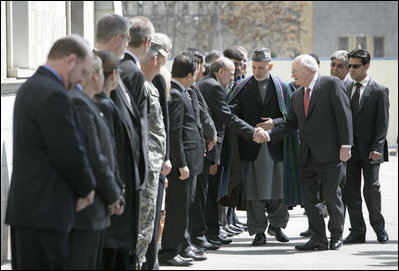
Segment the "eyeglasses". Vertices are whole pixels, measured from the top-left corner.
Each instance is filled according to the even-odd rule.
[[[348,68],[351,69],[349,68],[357,69],[365,64],[348,64]]]
[[[342,64],[338,64],[334,62],[331,62],[330,66],[331,64],[331,67],[335,68],[334,67],[340,68],[338,69],[343,69],[345,66]]]

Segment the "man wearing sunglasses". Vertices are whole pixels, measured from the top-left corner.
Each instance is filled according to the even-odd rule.
[[[361,185],[361,173],[363,170],[364,184],[363,194],[369,213],[370,223],[376,233],[378,242],[383,243],[387,242],[389,238],[385,228],[385,222],[381,212],[381,196],[379,178],[379,171],[380,163],[388,160],[386,135],[388,127],[389,117],[389,102],[388,95],[389,91],[386,87],[376,83],[368,75],[368,70],[370,66],[370,54],[361,48],[350,52],[348,65],[351,78],[354,80],[354,84],[347,89],[350,100],[353,122],[354,145],[352,149],[352,158],[348,161],[347,168],[347,178],[343,193],[343,199],[348,209],[351,226],[349,235],[344,241],[345,244],[356,243],[365,243],[366,226],[362,212]]]

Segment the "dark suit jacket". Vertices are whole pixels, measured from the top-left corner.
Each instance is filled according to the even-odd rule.
[[[165,128],[166,136],[166,146],[165,161],[170,159],[170,149],[169,122],[169,112],[167,99],[167,95],[166,84],[165,80],[161,74],[156,74],[152,81],[154,85],[158,90],[159,91],[161,108],[162,108],[163,118]]]
[[[210,111],[209,108],[206,103],[202,94],[199,90],[198,88],[198,84],[194,84],[189,88],[197,98],[198,99],[199,113],[199,118],[201,123],[203,135],[206,142],[212,141],[215,137],[217,135],[215,125],[210,115]]]
[[[262,117],[271,117],[276,125],[278,125],[283,122],[283,116],[280,111],[278,99],[275,86],[271,77],[269,80],[264,101],[261,100],[261,97],[259,91],[257,79],[252,78],[247,84],[239,93],[232,102],[231,106],[233,113],[252,126],[256,126],[257,123],[263,122]],[[261,144],[258,144],[252,141],[247,141],[240,138],[239,143],[240,157],[242,160],[255,161],[261,148]],[[283,141],[278,142],[273,142],[276,144],[267,144],[271,155],[275,161],[282,161]]]
[[[115,156],[111,143],[112,138],[108,128],[102,117],[100,112],[88,96],[82,91],[75,87],[69,93],[81,120],[85,128],[86,134],[85,140],[88,158],[96,180],[96,192],[93,204],[78,213],[74,228],[86,230],[100,230],[109,227],[111,222],[108,206],[116,201],[121,193],[121,189],[118,185],[115,178]]]
[[[248,141],[252,139],[255,129],[232,113],[226,101],[226,94],[213,73],[210,73],[199,82],[199,88],[210,110],[212,118],[214,122],[217,133],[217,143],[213,149],[207,155],[208,159],[219,164],[224,134],[225,126],[230,127],[239,135]]]
[[[357,135],[355,135],[358,141],[360,154],[364,163],[372,164],[381,163],[383,159],[387,160],[387,142],[386,137],[389,121],[389,89],[377,83],[370,78],[369,82],[364,91],[358,107],[357,114],[356,123],[352,124],[356,126]],[[382,159],[375,161],[368,158],[370,151],[376,151],[385,155]],[[347,89],[349,97],[351,97],[353,86],[353,84]]]
[[[106,231],[104,245],[107,248],[119,248],[128,249],[135,247],[137,236],[137,223],[139,207],[137,203],[138,201],[138,193],[143,176],[143,172],[139,170],[140,150],[139,146],[141,141],[140,140],[139,120],[137,110],[134,106],[130,108],[122,90],[123,83],[121,81],[115,90],[111,92],[111,98],[120,112],[120,121],[115,123],[115,141],[117,150],[119,170],[121,178],[125,183],[126,191],[125,196],[126,200],[126,204],[124,212],[121,216],[111,216],[111,226]]]
[[[300,148],[300,164],[305,165],[309,150],[313,155],[314,159],[319,163],[326,163],[339,161],[339,151],[342,145],[353,145],[353,137],[352,120],[348,97],[345,94],[344,85],[340,79],[333,77],[319,75],[312,91],[307,117],[305,117],[303,104],[304,96],[304,88],[300,87],[293,93],[286,121],[280,125],[272,129],[270,136],[272,141],[278,140],[299,128],[300,139],[301,143]]]
[[[83,140],[84,130],[80,125],[78,117],[71,101],[62,83],[57,77],[44,67],[39,67],[35,74],[22,85],[17,94],[14,107],[13,136],[13,168],[6,217],[6,223],[15,227],[62,230],[63,231],[70,231],[75,221],[77,197],[86,197],[90,191],[95,188],[95,180],[88,161]]]
[[[170,146],[171,162],[173,167],[181,168],[187,165],[190,171],[190,176],[202,173],[203,163],[203,156],[204,152],[201,135],[196,120],[190,99],[183,89],[172,80],[171,84],[169,108],[170,118],[170,139],[171,137]]]
[[[149,137],[148,132],[148,98],[144,87],[145,77],[135,62],[134,58],[130,54],[126,53],[119,67],[121,71],[120,76],[130,95],[133,109],[132,114],[133,119],[139,119],[138,126],[140,133],[141,144],[137,145],[136,148],[140,146],[141,147],[140,154],[141,156],[139,166],[141,181],[141,187],[143,187],[148,177],[148,170],[149,166],[148,161],[148,141]]]

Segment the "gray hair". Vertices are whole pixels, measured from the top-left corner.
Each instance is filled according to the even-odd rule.
[[[305,55],[300,55],[296,57],[294,61],[297,60],[300,62],[303,67],[308,68],[314,72],[318,72],[319,68],[318,69],[318,65],[315,59],[311,56],[307,54],[303,54]]]
[[[345,50],[339,50],[335,52],[330,56],[330,60],[336,59],[342,61],[347,65],[348,65],[349,61],[349,57],[348,56],[349,52]]]
[[[212,63],[210,67],[210,71],[214,73],[218,72],[220,69],[224,69],[228,66],[233,66],[234,68],[234,64],[233,61],[226,57],[223,56],[219,58],[213,63]]]
[[[169,52],[172,48],[172,43],[170,39],[167,35],[163,33],[158,33],[158,32],[154,34],[154,40],[155,40],[159,41],[162,45],[162,49]]]
[[[155,30],[153,25],[151,21],[147,18],[143,16],[136,16],[129,20],[130,26],[130,35],[131,39],[129,43],[129,46],[135,48],[139,47],[144,41],[145,43],[146,38],[153,38]]]
[[[124,34],[128,32],[129,28],[129,24],[127,20],[121,16],[117,14],[106,13],[103,17],[101,17],[97,24],[96,35],[96,41],[100,43],[106,44],[107,43],[111,40],[111,38],[118,34]]]

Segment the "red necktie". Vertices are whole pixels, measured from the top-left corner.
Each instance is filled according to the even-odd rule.
[[[304,110],[305,116],[307,116],[308,106],[309,108],[310,97],[310,93],[311,89],[309,88],[307,88],[306,91],[304,99]]]

